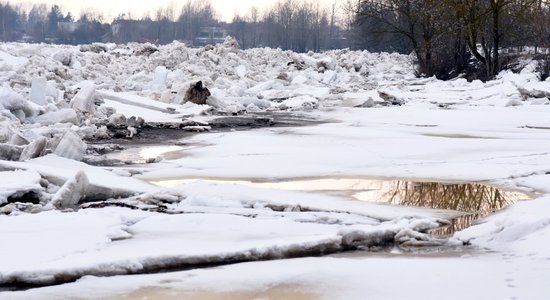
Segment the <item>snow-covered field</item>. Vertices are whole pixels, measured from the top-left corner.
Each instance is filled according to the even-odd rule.
[[[238,50],[230,39],[222,46],[194,49],[175,43],[157,48],[151,45],[96,45],[79,47],[13,44],[0,44],[0,299],[133,299],[140,295],[162,299],[319,299],[546,299],[550,289],[546,282],[550,275],[550,102],[550,82],[540,82],[535,74],[536,62],[526,62],[521,74],[503,73],[495,80],[485,83],[460,79],[445,82],[432,78],[416,78],[410,56],[344,50],[303,54],[271,49]],[[354,200],[345,192],[360,187],[330,187],[330,181],[377,178],[446,182],[477,182],[533,193],[534,200],[519,202],[446,239],[429,234],[462,212],[389,205]],[[127,151],[142,157],[147,164],[108,163],[118,156],[115,137],[138,138],[141,131],[152,126],[202,132]],[[278,126],[239,130],[216,130],[212,125],[219,116],[270,117],[289,115],[319,122],[297,126]],[[183,101],[187,88],[200,79],[213,95],[202,106]],[[276,183],[307,180],[324,186],[311,188],[299,184],[284,188]],[[364,250],[350,254],[333,254],[356,249]],[[375,254],[366,250],[390,249]]]

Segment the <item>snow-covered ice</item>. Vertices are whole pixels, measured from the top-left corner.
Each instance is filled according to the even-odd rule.
[[[0,191],[0,204],[6,203],[9,197],[14,195],[28,192],[33,191],[39,191],[43,189],[40,185],[40,174],[34,171],[23,171],[19,170],[15,171],[0,172],[0,182],[2,182],[2,188]]]
[[[549,90],[547,82],[540,82],[531,65],[516,75],[507,70],[490,82],[416,78],[411,56],[344,50],[301,54],[269,48],[241,50],[232,41],[210,48],[189,48],[177,42],[148,51],[143,48],[154,46],[101,44],[79,47],[46,45],[0,44],[0,188],[0,291],[3,286],[51,284],[74,281],[65,285],[0,293],[0,299],[115,298],[158,289],[193,298],[202,292],[218,294],[253,293],[279,288],[325,299],[362,299],[365,295],[377,299],[544,299],[549,291],[543,279],[550,277],[550,254],[546,246],[550,240],[549,194],[550,154]],[[479,182],[533,193],[534,200],[519,202],[446,239],[428,233],[461,212],[385,205],[354,200],[345,194],[329,193],[330,188],[283,190],[267,185],[246,186],[238,181],[270,182],[348,178],[391,178],[445,182]],[[151,164],[98,167],[86,164],[95,157],[90,151],[101,138],[117,142],[111,137],[136,138],[143,126],[177,128],[181,125],[195,131],[210,131],[127,151],[139,152]],[[241,130],[214,130],[212,125],[219,116],[278,118],[287,114],[317,122],[298,126],[280,126]],[[316,255],[383,245],[400,246],[438,245],[441,252],[373,254],[307,258],[261,262],[257,260]],[[212,93],[205,106],[184,102],[186,88],[200,80]],[[152,275],[127,275],[245,261],[241,264]],[[25,197],[37,203],[9,204]],[[98,53],[91,51],[94,46],[107,51]],[[178,156],[162,155],[174,151],[180,152]]]
[[[11,299],[61,299],[65,297],[75,297],[89,299],[128,299],[140,297],[148,297],[162,299],[201,299],[209,296],[221,299],[252,299],[256,298],[279,299],[415,299],[505,299],[511,297],[539,300],[546,299],[548,288],[546,282],[548,267],[526,259],[510,257],[502,254],[472,254],[464,253],[452,257],[398,255],[316,258],[308,258],[239,264],[225,267],[164,274],[116,277],[112,278],[88,277],[73,284],[52,287],[10,294]],[[273,291],[284,291],[281,296]]]

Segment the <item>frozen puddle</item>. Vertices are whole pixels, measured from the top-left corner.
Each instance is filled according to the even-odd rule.
[[[452,224],[431,232],[438,235],[448,235],[471,226],[475,221],[519,201],[532,199],[529,195],[519,192],[500,189],[492,186],[475,183],[458,184],[454,183],[422,182],[356,178],[330,178],[291,180],[286,180],[273,182],[244,180],[216,179],[192,179],[191,178],[156,181],[150,182],[161,187],[173,187],[200,181],[215,183],[232,184],[257,188],[275,189],[327,193],[334,195],[347,196],[357,200],[391,205],[408,206],[459,211],[465,213],[461,216],[451,220]]]

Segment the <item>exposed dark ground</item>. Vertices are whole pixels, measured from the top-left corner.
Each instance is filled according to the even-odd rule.
[[[185,139],[199,133],[236,131],[249,130],[261,128],[278,127],[295,127],[316,125],[335,121],[316,118],[310,114],[286,112],[263,112],[232,116],[221,116],[215,117],[207,122],[198,122],[190,119],[177,123],[145,123],[138,131],[139,133],[130,138],[125,136],[126,128],[112,129],[115,133],[118,129],[121,134],[116,134],[112,139],[102,139],[87,141],[88,145],[88,155],[85,159],[85,162],[91,165],[102,166],[117,166],[131,164],[139,164],[142,162],[134,161],[130,158],[123,161],[102,156],[108,154],[126,150],[152,146],[186,145]]]
[[[247,130],[259,128],[274,127],[294,127],[314,125],[330,122],[330,120],[321,120],[315,119],[310,115],[286,112],[266,112],[264,113],[258,113],[234,116],[220,116],[206,123],[200,123],[188,120],[184,120],[180,123],[146,123],[137,135],[132,138],[115,138],[107,140],[102,140],[90,141],[89,144],[101,145],[102,144],[119,144],[123,146],[136,146],[166,144],[173,144],[180,140],[202,132],[217,132],[235,130]]]

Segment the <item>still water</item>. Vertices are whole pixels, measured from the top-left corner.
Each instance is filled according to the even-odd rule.
[[[263,181],[212,179],[200,179],[204,181],[229,184],[235,184],[252,187],[329,193],[338,195],[347,196],[360,201],[365,201],[391,205],[412,206],[439,209],[446,209],[464,212],[463,216],[452,220],[452,225],[435,231],[434,234],[447,235],[470,226],[475,221],[519,201],[532,199],[528,194],[500,189],[492,186],[475,183],[456,184],[432,182],[422,182],[357,178],[318,178],[316,179],[287,180],[267,182]],[[172,187],[193,182],[199,179],[184,179],[155,181],[151,183],[165,187]]]

